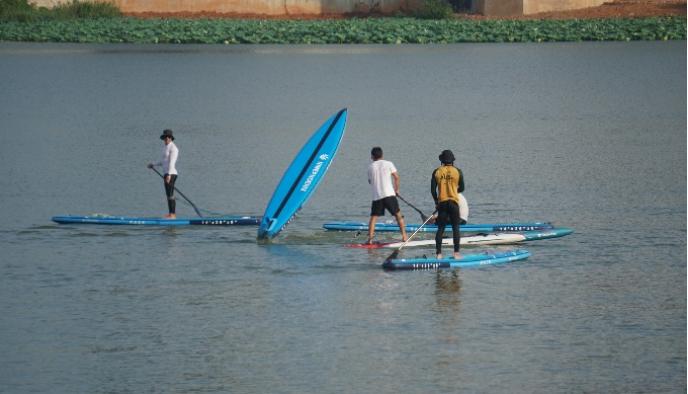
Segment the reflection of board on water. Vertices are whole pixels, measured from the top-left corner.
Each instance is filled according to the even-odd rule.
[[[310,138],[301,149],[287,169],[275,190],[267,206],[259,227],[257,237],[259,239],[269,239],[277,235],[293,218],[312,194],[324,176],[336,154],[345,130],[347,115],[347,109],[342,109],[326,121]]]

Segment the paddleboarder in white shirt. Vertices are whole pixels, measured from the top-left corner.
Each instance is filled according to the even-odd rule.
[[[163,141],[165,145],[163,149],[163,155],[162,160],[156,163],[152,163],[148,164],[148,168],[152,168],[156,166],[162,166],[164,175],[164,185],[167,198],[168,209],[169,213],[163,217],[171,220],[176,218],[176,203],[174,193],[175,187],[174,187],[178,174],[176,168],[176,162],[178,157],[179,151],[174,142],[174,138],[172,130],[166,129],[160,137]]]
[[[392,162],[383,159],[383,150],[379,147],[374,147],[371,151],[371,158],[373,161],[368,167],[368,181],[372,189],[373,198],[369,223],[368,239],[367,242],[372,244],[375,233],[375,226],[378,216],[383,216],[385,209],[391,213],[396,219],[401,231],[402,241],[407,241],[406,231],[403,217],[400,210],[398,201],[396,197],[399,191],[400,179],[396,168]]]

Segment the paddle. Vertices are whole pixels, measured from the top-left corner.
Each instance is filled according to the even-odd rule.
[[[397,249],[392,252],[385,260],[385,262],[389,261],[396,258],[403,247],[421,230],[423,226],[429,222],[433,217],[433,215],[438,211],[434,211],[432,215],[426,219],[410,237],[408,237],[406,241]]]
[[[175,185],[174,189],[191,205],[199,217],[203,217],[199,210],[193,202],[192,202],[178,189],[177,189]],[[158,171],[153,167],[149,167],[157,173],[160,177],[164,179],[164,176]]]
[[[398,193],[397,196],[398,197],[404,202],[419,213],[421,217],[421,220],[425,221],[428,217],[419,209],[410,203],[400,195]]]

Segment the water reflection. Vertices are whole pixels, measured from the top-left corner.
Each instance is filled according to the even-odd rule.
[[[457,270],[440,270],[436,272],[435,285],[436,285],[435,292],[436,304],[441,311],[446,311],[458,313],[461,301],[460,296],[462,285],[462,281]]]
[[[437,328],[437,340],[442,350],[436,355],[435,364],[436,368],[451,368],[461,362],[457,352],[461,345],[461,340],[462,336],[459,328],[461,325],[460,314],[462,282],[458,270],[438,270],[435,276],[435,316]]]
[[[173,258],[178,257],[183,254],[183,246],[179,245],[181,240],[179,230],[174,227],[165,227],[161,233],[162,235],[160,238],[160,248],[163,249],[163,254],[168,258]]]

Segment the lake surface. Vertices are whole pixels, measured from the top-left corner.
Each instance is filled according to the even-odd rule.
[[[0,392],[138,393],[145,392],[322,393],[572,392],[665,393],[686,392],[686,42],[634,42],[417,46],[118,46],[1,43],[0,57]],[[324,221],[367,219],[371,197],[365,173],[371,147],[379,144],[401,173],[401,195],[427,213],[433,211],[429,179],[441,150],[452,149],[465,175],[471,222],[550,221],[576,230],[572,236],[526,244],[532,258],[508,265],[451,271],[383,272],[379,266],[390,251],[364,251],[341,246],[363,237],[321,230]],[[343,106],[350,112],[342,147],[322,184],[293,223],[269,245],[256,243],[256,228],[158,228],[57,225],[49,220],[54,215],[104,213],[151,217],[166,213],[162,183],[145,165],[160,158],[162,129],[173,128],[180,151],[178,188],[202,208],[220,213],[261,215],[280,177],[304,141],[324,121]],[[419,214],[403,204],[407,222],[419,222]],[[194,211],[179,200],[178,216],[194,216]],[[433,252],[429,250],[403,250],[405,257]]]

